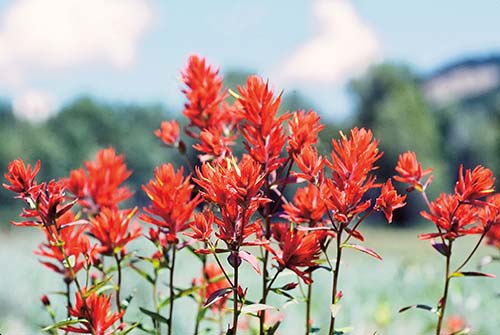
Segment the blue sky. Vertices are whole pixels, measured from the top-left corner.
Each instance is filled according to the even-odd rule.
[[[386,60],[406,62],[425,73],[449,61],[468,55],[500,52],[500,4],[499,0],[467,1],[437,1],[311,0],[198,1],[108,0],[0,0],[0,79],[0,95],[12,99],[17,112],[33,119],[41,119],[79,94],[90,94],[108,101],[162,102],[178,110],[182,102],[179,75],[189,54],[198,53],[223,70],[240,69],[251,70],[269,79],[276,89],[288,91],[298,89],[304,92],[325,115],[342,116],[350,110],[352,104],[345,92],[345,83],[374,63]]]

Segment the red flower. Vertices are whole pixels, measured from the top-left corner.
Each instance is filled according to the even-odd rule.
[[[289,114],[285,114],[279,117],[276,117],[281,100],[279,95],[276,99],[266,83],[256,76],[249,76],[245,87],[238,87],[240,95],[237,102],[241,105],[239,113],[242,122],[240,127],[242,134],[245,139],[245,146],[251,157],[263,165],[267,173],[274,171],[279,168],[281,164],[285,159],[279,157],[286,141],[286,137],[284,133],[283,121],[289,118]]]
[[[296,191],[293,203],[288,203],[283,205],[287,218],[291,221],[297,223],[309,223],[310,226],[314,226],[321,221],[326,211],[326,207],[320,193],[319,188],[309,183],[306,187],[300,188]]]
[[[313,145],[317,143],[318,134],[324,127],[324,125],[320,124],[320,117],[315,112],[311,110],[307,112],[300,110],[293,114],[292,118],[288,121],[290,134],[288,137],[288,144],[287,151],[290,153],[299,153],[304,146]]]
[[[299,267],[313,267],[317,265],[315,261],[319,259],[321,251],[318,235],[315,231],[308,234],[302,231],[292,231],[288,225],[284,224],[273,224],[272,229],[273,237],[279,242],[280,252],[268,247],[268,249],[274,256],[273,258],[278,262],[280,270],[281,269],[287,268],[295,272],[298,276],[302,278],[306,284],[310,284],[313,282],[310,276],[310,271],[304,271],[299,269]]]
[[[483,227],[473,224],[478,222],[478,208],[468,204],[461,203],[455,195],[448,195],[443,193],[435,201],[430,204],[430,212],[422,211],[421,215],[425,218],[435,223],[442,231],[441,233],[437,233],[423,234],[418,237],[421,239],[428,239],[440,236],[451,240],[464,235],[483,233]]]
[[[378,211],[383,211],[386,218],[389,223],[393,222],[392,221],[393,213],[394,210],[405,206],[406,203],[403,201],[406,199],[406,195],[402,196],[398,195],[392,184],[390,177],[382,187],[380,196],[377,199],[375,204],[374,209]]]
[[[463,167],[461,164],[459,172],[459,179],[456,184],[455,189],[455,193],[459,201],[464,202],[479,199],[494,192],[494,187],[495,179],[491,170],[490,170],[479,165],[472,170],[466,169],[464,177],[463,172]]]
[[[193,126],[199,128],[200,130],[212,127],[219,127],[232,118],[231,109],[227,108],[221,108],[222,102],[226,94],[221,92],[222,88],[222,79],[218,74],[219,71],[206,64],[206,60],[194,55],[189,57],[187,69],[182,73],[182,80],[187,87],[183,92],[188,100],[184,107],[183,113],[190,121],[189,126]],[[191,136],[196,137],[197,134],[189,133]]]
[[[37,162],[33,169],[30,164],[25,165],[21,159],[17,159],[8,164],[8,173],[5,173],[4,175],[6,179],[11,185],[3,183],[3,187],[7,189],[16,193],[19,193],[19,197],[23,197],[24,195],[29,193],[34,187],[38,187],[34,179],[36,176],[40,169],[40,161]]]
[[[155,170],[155,179],[149,181],[148,185],[143,185],[142,188],[151,201],[151,205],[144,208],[145,214],[141,215],[140,219],[146,222],[156,225],[165,231],[167,239],[170,243],[177,243],[177,233],[186,230],[189,226],[187,222],[192,215],[194,210],[201,200],[199,196],[192,198],[192,192],[194,185],[190,184],[190,177],[184,178],[182,167],[176,173],[171,163],[159,166]]]
[[[114,148],[107,148],[99,151],[96,156],[96,161],[91,161],[85,162],[86,172],[82,169],[72,171],[68,180],[68,190],[73,194],[78,197],[80,205],[97,211],[104,207],[117,208],[119,203],[131,197],[133,193],[125,186],[120,185],[131,175],[131,171],[127,170],[123,155],[116,155]]]
[[[130,210],[123,210],[104,208],[95,218],[91,219],[90,232],[100,243],[101,245],[98,249],[101,254],[110,256],[114,254],[119,254],[120,252],[125,250],[125,246],[131,241],[141,236],[142,228],[139,224],[135,222],[130,227],[130,221],[137,211],[137,208]]]
[[[194,215],[194,221],[189,225],[193,232],[187,233],[189,232],[184,232],[183,234],[199,241],[205,241],[209,240],[211,235],[213,231],[214,215],[211,211],[207,211],[202,213],[198,213]]]
[[[222,134],[222,129],[216,128],[211,128],[202,130],[199,137],[199,143],[193,145],[193,148],[203,153],[203,155],[200,155],[200,161],[203,162],[213,159],[223,159],[232,155],[232,152],[230,146],[234,144],[233,140],[237,137],[235,136],[227,137]]]
[[[483,226],[487,227],[490,226],[486,236],[487,238],[487,244],[495,246],[500,249],[500,194],[497,193],[488,197],[486,200],[487,204],[484,206],[484,210],[480,214],[480,218]]]
[[[394,176],[394,179],[399,182],[406,183],[411,185],[410,191],[414,189],[421,191],[425,189],[429,185],[432,180],[432,176],[431,175],[423,185],[422,182],[422,178],[432,172],[432,167],[422,171],[422,165],[417,161],[415,153],[409,151],[399,156],[397,165],[395,169],[399,175]]]
[[[160,129],[155,130],[154,135],[161,139],[164,144],[170,146],[176,146],[179,141],[179,135],[180,131],[178,122],[174,120],[172,121],[165,121],[161,122]]]
[[[306,146],[301,149],[300,154],[294,154],[293,157],[295,163],[302,173],[292,171],[291,174],[297,178],[301,178],[310,182],[314,184],[322,182],[323,176],[323,167],[325,160],[322,156],[319,156],[316,148],[311,146]]]
[[[52,270],[63,275],[70,280],[72,280],[71,273],[67,266],[64,255],[60,248],[57,244],[61,242],[63,243],[62,247],[72,267],[74,275],[89,262],[91,262],[94,255],[93,249],[88,238],[85,234],[87,228],[82,220],[81,225],[77,220],[73,212],[69,211],[57,219],[60,241],[56,241],[56,228],[53,226],[47,227],[44,231],[46,235],[47,242],[40,245],[38,250],[33,252],[38,255],[48,258],[52,261],[41,261],[42,264]]]
[[[76,301],[74,307],[70,309],[70,314],[74,317],[85,320],[80,322],[80,326],[76,327],[71,325],[62,327],[60,328],[66,331],[82,334],[110,335],[114,333],[125,325],[121,324],[115,329],[110,329],[123,315],[125,311],[113,313],[111,306],[111,296],[99,295],[95,292],[91,293],[88,297],[84,298],[77,292],[76,295]]]

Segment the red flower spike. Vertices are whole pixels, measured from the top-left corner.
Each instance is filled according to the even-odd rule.
[[[90,231],[91,235],[97,239],[100,243],[98,250],[101,254],[109,256],[123,252],[124,252],[126,244],[142,235],[142,228],[136,221],[130,226],[130,221],[137,211],[137,208],[129,210],[122,210],[103,208],[99,214],[91,220]]]
[[[463,167],[461,164],[459,172],[459,179],[456,184],[455,189],[455,193],[459,201],[463,202],[475,200],[482,198],[494,192],[494,186],[495,180],[492,171],[479,165],[472,170],[466,169],[464,176],[463,171]]]
[[[291,174],[297,178],[301,178],[314,184],[321,183],[323,176],[323,167],[325,160],[322,156],[319,156],[316,148],[311,146],[306,146],[301,149],[300,154],[294,154],[293,157],[294,161],[299,169],[301,170],[301,173],[296,172],[292,171]]]
[[[486,240],[487,244],[494,246],[500,249],[500,194],[498,193],[488,197],[486,200],[487,204],[485,206],[483,211],[479,214],[481,222],[484,227],[490,227],[486,235]]]
[[[110,329],[123,315],[125,311],[113,313],[111,305],[111,296],[99,295],[95,292],[91,293],[88,297],[84,298],[77,291],[76,296],[76,301],[74,307],[70,309],[70,313],[74,318],[87,320],[80,322],[79,326],[73,326],[73,325],[61,327],[62,330],[82,334],[113,335],[118,329],[123,328],[124,324],[120,324],[114,329]]]
[[[231,156],[232,152],[230,146],[234,145],[235,142],[233,142],[236,136],[227,137],[222,134],[222,129],[216,128],[211,128],[202,130],[199,137],[199,143],[193,145],[193,148],[202,153],[202,155],[199,155],[200,161],[203,162],[215,159],[221,160]]]
[[[301,270],[298,267],[313,267],[318,265],[314,262],[320,258],[321,248],[319,241],[317,232],[311,232],[307,234],[301,231],[291,231],[290,227],[286,224],[274,224],[272,228],[273,237],[279,242],[280,251],[277,251],[269,247],[265,247],[275,256],[273,258],[278,262],[280,269],[288,268],[296,273],[306,284],[310,284],[313,282],[310,276],[310,272]]]
[[[191,217],[196,207],[201,201],[200,195],[192,198],[192,192],[194,185],[190,184],[190,177],[183,178],[183,167],[175,172],[173,165],[169,163],[160,166],[155,169],[155,179],[149,181],[148,185],[143,185],[142,188],[151,201],[151,205],[144,208],[145,214],[141,215],[140,219],[144,221],[155,225],[165,230],[168,243],[176,243],[178,240],[177,233],[186,230],[189,226],[187,222]]]
[[[304,146],[309,146],[317,144],[318,133],[326,127],[320,123],[320,116],[311,110],[307,112],[300,110],[293,114],[292,117],[288,122],[290,135],[288,137],[288,144],[287,151],[292,154],[300,152]]]
[[[133,193],[125,186],[121,186],[124,181],[130,176],[132,172],[128,170],[125,164],[123,155],[116,155],[114,148],[107,148],[99,151],[96,156],[96,160],[85,162],[86,171],[82,169],[72,171],[67,181],[69,191],[77,197],[80,205],[86,208],[97,211],[104,207],[117,208],[119,203],[131,197]]]
[[[29,164],[25,165],[22,159],[17,159],[8,164],[8,172],[4,174],[5,178],[9,184],[2,184],[4,188],[13,192],[19,193],[19,197],[24,197],[24,195],[29,193],[33,188],[37,186],[35,178],[38,173],[40,169],[40,161],[37,162],[34,168]]]
[[[205,241],[209,240],[211,236],[213,231],[214,217],[213,212],[207,211],[202,213],[198,213],[194,215],[194,221],[189,225],[192,231],[193,232],[184,232],[183,234],[192,238],[199,241]]]
[[[399,182],[410,184],[411,186],[410,190],[415,189],[421,191],[427,187],[430,183],[432,179],[432,175],[423,185],[422,182],[422,178],[432,172],[432,168],[430,168],[423,170],[421,164],[417,161],[416,156],[414,152],[409,151],[399,156],[397,165],[395,169],[399,175],[395,175],[394,179]]]
[[[174,121],[165,121],[161,122],[160,129],[155,130],[154,134],[167,146],[177,146],[179,141],[180,132],[179,125],[177,121],[173,120]]]
[[[443,193],[435,201],[430,204],[430,212],[422,211],[421,215],[425,218],[433,222],[442,230],[442,233],[437,233],[423,234],[418,237],[421,239],[428,239],[437,237],[441,235],[445,238],[451,240],[464,235],[473,234],[478,234],[483,232],[483,227],[481,227],[473,224],[478,221],[478,208],[468,204],[464,204],[459,201],[455,195],[448,195]]]
[[[282,205],[285,211],[285,217],[289,220],[296,223],[307,223],[311,226],[314,226],[321,221],[326,212],[326,207],[320,193],[319,188],[309,183],[308,185],[297,190],[293,202]]]
[[[398,195],[392,184],[390,177],[382,187],[380,196],[377,199],[375,204],[374,209],[378,211],[383,211],[386,218],[389,223],[393,222],[392,221],[393,215],[393,210],[404,207],[406,203],[403,201],[406,199],[406,195],[402,196]]]
[[[219,71],[206,64],[206,60],[194,55],[189,57],[187,68],[182,74],[182,80],[187,87],[182,91],[185,95],[188,101],[184,106],[183,114],[190,120],[189,126],[198,128],[201,130],[213,127],[220,128],[223,124],[232,123],[232,110],[222,104],[226,94],[222,92],[222,79],[218,74]],[[194,137],[198,136],[193,133],[187,133]]]
[[[245,140],[245,146],[250,156],[264,166],[264,170],[268,173],[274,171],[280,167],[285,158],[280,158],[281,153],[287,138],[284,133],[284,128],[282,122],[290,117],[289,113],[276,118],[281,99],[279,95],[276,99],[266,83],[256,76],[250,76],[247,80],[245,87],[237,87],[240,94],[237,101],[242,106],[239,110],[239,116],[242,123],[240,127],[241,132]]]

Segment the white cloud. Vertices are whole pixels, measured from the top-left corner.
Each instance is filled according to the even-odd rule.
[[[281,68],[279,76],[282,80],[305,83],[339,83],[363,71],[381,56],[381,46],[374,31],[359,17],[349,0],[315,0],[313,4],[313,14],[318,26],[318,34],[306,41],[289,55]]]
[[[42,69],[58,69],[81,65],[91,62],[103,62],[119,68],[126,67],[132,63],[139,40],[149,26],[152,14],[147,1],[143,0],[16,0],[2,12],[0,23],[0,75],[5,75],[19,83],[33,70]]]
[[[13,100],[13,110],[17,115],[30,120],[37,122],[42,121],[48,118],[54,112],[55,108],[55,100],[49,93],[40,91],[33,90],[29,90],[15,96]]]

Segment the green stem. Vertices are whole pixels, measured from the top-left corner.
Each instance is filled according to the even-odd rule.
[[[336,238],[336,261],[334,273],[332,283],[332,288],[331,305],[335,304],[336,300],[338,284],[340,265],[342,253],[341,243],[342,227],[338,232]],[[335,332],[335,317],[331,315],[330,318],[330,325],[328,334],[331,335]]]
[[[117,278],[116,298],[116,304],[118,312],[119,313],[121,313],[122,309],[121,308],[121,300],[120,296],[121,288],[122,274],[121,263],[121,259],[120,259],[118,254],[116,253],[115,252],[114,256],[117,266],[117,273],[118,279]],[[120,319],[120,322],[123,323],[123,314]]]
[[[239,314],[238,307],[238,296],[239,298],[238,289],[238,261],[237,263],[238,255],[238,251],[233,251],[233,266],[234,274],[233,295],[233,322],[231,335],[236,335],[237,333],[238,318]]]
[[[174,305],[175,298],[174,285],[174,272],[175,268],[176,252],[176,245],[175,242],[172,246],[172,262],[170,270],[169,286],[170,294],[170,304],[169,308],[168,327],[168,335],[172,335],[172,324],[173,318],[172,320]]]
[[[450,240],[448,248],[449,252],[446,258],[445,282],[444,291],[438,307],[438,320],[436,330],[436,335],[440,335],[441,334],[442,322],[443,321],[446,307],[450,278],[450,269],[452,245],[452,241]]]

